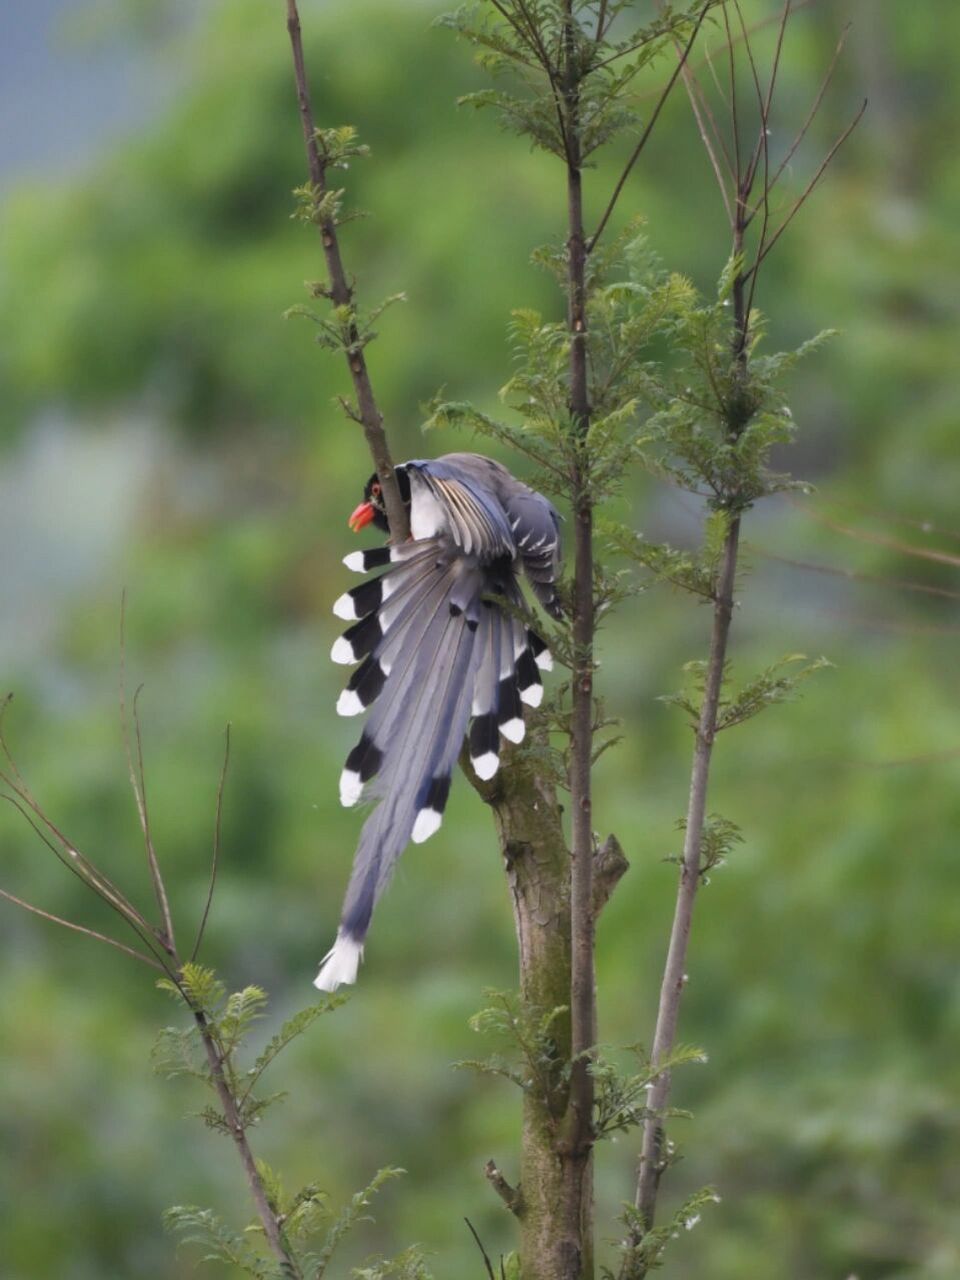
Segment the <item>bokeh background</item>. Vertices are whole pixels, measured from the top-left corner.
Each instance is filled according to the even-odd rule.
[[[344,524],[369,467],[360,435],[332,403],[345,375],[284,312],[323,271],[315,237],[289,217],[304,164],[279,1],[41,0],[4,6],[0,22],[0,672],[15,696],[6,731],[30,783],[58,823],[147,903],[148,889],[118,731],[119,597],[126,588],[129,681],[140,684],[153,828],[181,920],[195,920],[205,891],[224,724],[234,726],[221,873],[205,954],[231,985],[264,984],[276,1019],[311,1000],[311,977],[334,929],[359,821],[336,805],[336,775],[356,728],[332,715],[340,673],[327,660],[351,537]],[[803,118],[844,23],[854,22],[835,83],[790,176],[796,192],[864,95],[870,109],[819,191],[771,257],[759,296],[778,346],[835,326],[841,334],[794,375],[791,398],[801,433],[788,465],[817,488],[810,499],[768,501],[747,519],[749,564],[734,632],[734,670],[746,675],[788,653],[825,654],[835,665],[789,704],[720,740],[710,806],[740,824],[746,839],[698,903],[682,1034],[710,1057],[677,1076],[675,1100],[694,1114],[674,1127],[686,1155],[665,1186],[665,1203],[710,1182],[723,1201],[672,1249],[665,1274],[677,1277],[942,1280],[960,1276],[958,766],[960,762],[958,424],[960,8],[882,0],[821,0],[799,6],[784,58],[775,150]],[[292,1095],[257,1138],[291,1185],[315,1176],[339,1202],[386,1163],[407,1168],[340,1263],[422,1241],[439,1277],[481,1274],[462,1216],[469,1214],[493,1254],[510,1247],[510,1223],[480,1175],[487,1156],[514,1171],[518,1097],[450,1065],[481,1050],[467,1024],[484,988],[512,986],[515,941],[488,814],[461,781],[442,835],[409,853],[378,915],[360,986],[346,1007],[299,1042],[275,1077]],[[356,123],[374,154],[347,173],[351,199],[373,215],[346,228],[343,247],[365,303],[404,289],[368,354],[398,457],[470,446],[464,439],[420,436],[421,406],[438,389],[491,406],[511,367],[504,331],[511,306],[559,307],[552,283],[529,266],[530,248],[562,233],[562,177],[555,165],[454,100],[479,84],[467,49],[431,24],[439,4],[302,1],[318,120]],[[189,1084],[152,1076],[149,1047],[172,1011],[145,971],[0,903],[0,1274],[7,1280],[191,1276],[196,1260],[162,1233],[160,1211],[171,1202],[213,1204],[236,1223],[247,1213],[232,1151],[187,1114],[201,1103]],[[597,822],[619,835],[633,866],[603,918],[598,959],[603,1040],[649,1040],[674,889],[675,820],[684,808],[690,740],[681,715],[656,700],[679,686],[681,662],[704,653],[707,613],[659,588],[630,601],[604,634],[602,684],[626,735],[597,771]],[[721,209],[683,97],[678,91],[624,196],[622,216],[642,212],[662,260],[710,290],[727,253]],[[0,885],[50,910],[97,925],[97,910],[10,810],[0,824]],[[696,505],[638,473],[617,510],[650,535],[690,543]],[[600,1240],[611,1240],[618,1203],[631,1195],[632,1137],[599,1153]],[[613,174],[606,166],[587,183],[596,215]],[[757,0],[746,8],[759,21],[777,7]]]

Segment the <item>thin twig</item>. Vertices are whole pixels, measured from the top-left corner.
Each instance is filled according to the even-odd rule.
[[[72,922],[35,906],[0,888],[0,897],[40,917],[70,930],[107,944],[144,963],[161,973],[167,972],[158,961],[145,954],[93,929]]]
[[[399,491],[382,417],[376,402],[356,321],[352,320],[349,326],[349,348],[347,360],[366,442],[380,482],[392,539],[398,543],[409,538],[409,517]],[[287,26],[292,52],[299,110],[310,178],[316,192],[321,195],[327,191],[325,164],[320,155],[312,111],[302,41],[301,27],[296,0],[286,0]],[[330,216],[321,221],[319,231],[329,279],[329,296],[335,306],[353,307],[353,290],[344,271],[335,222]]]
[[[490,1280],[496,1280],[494,1270],[491,1261],[477,1232],[469,1218],[464,1217],[464,1220],[473,1237],[482,1256],[486,1272]]]
[[[770,238],[750,268],[744,274],[744,280],[749,279],[758,269],[806,201],[818,183],[837,152],[859,123],[869,103],[865,100],[850,123],[836,140],[806,187],[774,234]]]
[[[237,1150],[254,1204],[261,1222],[268,1245],[280,1264],[284,1274],[294,1280],[302,1280],[302,1273],[284,1240],[277,1217],[270,1205],[262,1178],[247,1138],[246,1128],[238,1109],[237,1101],[226,1074],[223,1055],[203,1010],[192,1008],[207,1058],[214,1086],[221,1104],[226,1125]]]
[[[824,96],[833,78],[837,63],[845,43],[846,36],[850,28],[848,23],[843,29],[826,72],[808,114],[779,165],[775,171],[770,183],[770,191],[774,188],[808,131],[810,126],[818,113]]]
[[[713,624],[702,702],[697,728],[685,829],[684,848],[673,923],[661,988],[651,1060],[654,1067],[668,1059],[675,1045],[682,992],[686,983],[686,958],[695,899],[701,881],[700,860],[712,751],[717,729],[718,713],[734,600],[740,528],[738,516],[731,521],[725,540],[713,616]],[[671,1080],[669,1069],[654,1079],[648,1100],[649,1115],[644,1124],[635,1203],[645,1231],[653,1226],[659,1183],[664,1167],[662,1156],[662,1118],[669,1101]]]
[[[839,577],[853,581],[910,592],[930,595],[945,599],[960,600],[960,592],[907,579],[892,578],[838,566],[809,562],[780,555],[754,544],[748,544],[750,552],[770,561],[803,571]]]
[[[124,898],[120,891],[91,867],[94,875],[88,873],[85,859],[72,857],[54,843],[28,810],[19,793],[12,796],[0,792],[0,799],[10,804],[30,827],[39,840],[51,851],[61,864],[87,888],[97,894],[124,922],[152,954],[159,968],[171,976],[174,971],[168,966],[166,953],[159,947],[155,931]],[[5,773],[0,773],[0,780],[13,789],[11,780]]]
[[[717,182],[729,223],[733,225],[734,215],[715,145],[718,146],[726,164],[730,181],[735,181],[729,156],[705,94],[701,90],[695,74],[688,63],[683,63],[681,72],[684,84],[699,133]],[[682,49],[675,41],[678,58],[682,58]]]
[[[230,755],[230,725],[226,725],[224,755],[216,798],[216,812],[210,878],[205,904],[191,956],[191,964],[195,961],[201,945],[215,889],[221,841],[223,796]]]
[[[743,175],[740,145],[740,136],[736,87],[736,75],[734,53],[728,10],[724,3],[723,10],[723,18],[727,39],[728,67],[730,99],[730,110],[737,192],[738,200]]]
[[[121,593],[119,653],[119,704],[122,737],[130,784],[134,795],[151,879],[156,899],[161,912],[165,934],[164,945],[171,955],[175,949],[172,917],[151,834],[144,782],[144,767],[141,735],[137,703],[143,685],[139,686],[134,695],[133,714],[136,736],[136,767],[130,741],[126,708],[126,590]]]
[[[159,866],[149,822],[149,811],[147,805],[142,733],[138,704],[143,685],[135,691],[132,709],[136,745],[137,769],[139,781],[138,804],[151,877],[162,918],[165,938],[172,953],[176,949],[172,917],[165,885]]]
[[[586,254],[592,253],[609,220],[634,165],[645,147],[662,109],[684,65],[707,13],[715,0],[707,0],[695,23],[682,55],[662,92],[634,150],[629,159],[615,187],[612,195],[595,231],[586,243]]]

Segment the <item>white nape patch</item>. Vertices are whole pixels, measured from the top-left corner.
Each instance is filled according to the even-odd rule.
[[[348,621],[358,620],[354,600],[348,591],[339,597],[335,602],[333,606],[333,612],[335,616]]]
[[[516,744],[520,743],[523,739],[525,734],[525,726],[523,720],[515,717],[499,726],[501,734],[508,740]]]
[[[494,752],[487,752],[480,756],[471,759],[471,764],[475,772],[480,779],[485,781],[491,779],[497,772],[499,765],[499,758]]]
[[[543,695],[543,686],[537,682],[520,691],[520,698],[523,703],[532,707],[538,707],[542,701]]]
[[[352,984],[356,982],[360,960],[363,956],[363,946],[348,934],[338,931],[337,938],[334,946],[324,959],[314,985],[320,990],[333,993],[342,984]]]
[[[552,671],[553,667],[553,660],[552,655],[548,649],[544,649],[535,657],[536,664],[541,670],[548,671]]]
[[[357,662],[351,643],[343,637],[339,637],[332,647],[330,656],[333,662],[340,665],[348,665]]]
[[[356,716],[366,709],[355,691],[348,689],[344,689],[339,696],[336,706],[337,714],[344,717]]]
[[[424,808],[418,812],[411,836],[412,842],[418,844],[424,842],[440,828],[442,821],[442,815],[431,808]]]
[[[343,557],[342,563],[351,571],[359,573],[366,573],[365,560],[365,556],[363,551],[354,551]]]
[[[414,540],[433,538],[440,532],[448,530],[448,522],[445,510],[427,485],[412,470],[411,477],[413,491],[411,501],[410,515],[411,533]]]
[[[341,804],[345,807],[351,807],[356,804],[362,793],[363,785],[359,773],[345,768],[341,773],[339,783],[340,796]]]

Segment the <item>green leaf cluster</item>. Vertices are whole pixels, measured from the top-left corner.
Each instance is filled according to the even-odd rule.
[[[479,1034],[505,1044],[507,1052],[496,1052],[484,1058],[459,1061],[456,1066],[507,1079],[525,1092],[532,1092],[542,1099],[550,1113],[556,1117],[562,1114],[565,1104],[565,1090],[569,1077],[569,1062],[561,1053],[558,1027],[570,1017],[567,1005],[545,1010],[525,1003],[516,993],[489,990],[484,993],[490,1004],[470,1018],[470,1028]]]
[[[640,1045],[629,1048],[637,1063],[634,1071],[625,1071],[604,1052],[598,1051],[590,1055],[590,1070],[595,1082],[595,1100],[594,1131],[598,1139],[626,1132],[640,1125],[654,1114],[647,1105],[648,1092],[658,1076],[677,1067],[691,1063],[704,1063],[707,1057],[701,1049],[679,1045],[655,1067]],[[673,1108],[666,1110],[665,1116],[685,1117],[688,1113]]]
[[[625,1205],[619,1220],[627,1227],[626,1237],[620,1245],[621,1265],[617,1273],[606,1267],[601,1268],[602,1280],[642,1280],[650,1270],[662,1267],[665,1253],[671,1242],[679,1238],[683,1232],[693,1230],[701,1220],[703,1210],[710,1205],[720,1203],[720,1196],[709,1186],[691,1194],[665,1224],[647,1229],[638,1211],[631,1205]]]
[[[815,673],[833,666],[824,656],[809,662],[804,654],[789,654],[766,668],[737,690],[729,690],[730,666],[726,664],[724,670],[723,688],[718,705],[716,733],[743,723],[767,708],[793,699],[802,683]],[[659,701],[681,708],[687,715],[691,729],[697,731],[700,721],[708,663],[704,660],[693,660],[683,665],[683,670],[688,677],[685,689],[661,697]]]
[[[618,134],[638,130],[643,123],[635,88],[636,77],[672,42],[684,39],[702,4],[676,9],[668,4],[647,24],[635,25],[629,0],[603,4],[595,0],[575,0],[569,5],[559,0],[504,0],[494,6],[472,2],[437,20],[474,46],[478,65],[491,77],[507,87],[487,88],[460,97],[461,104],[495,109],[504,127],[529,138],[535,147],[565,159],[569,150],[569,112],[576,110],[581,162]],[[577,85],[575,104],[571,102],[570,85]]]
[[[734,845],[743,843],[743,837],[738,824],[716,813],[705,816],[699,836],[700,843],[699,874],[703,884],[708,884],[710,872],[725,864]],[[665,857],[664,861],[682,864],[684,860],[682,854],[670,854]],[[688,824],[685,816],[677,820],[675,827],[678,831],[686,832]]]
[[[389,1167],[379,1170],[369,1184],[356,1193],[335,1217],[324,1192],[311,1183],[292,1196],[286,1196],[278,1175],[262,1161],[256,1166],[266,1189],[269,1204],[280,1225],[284,1244],[294,1263],[298,1280],[322,1280],[339,1246],[359,1223],[373,1221],[367,1211],[382,1186],[404,1174],[403,1170]],[[200,1261],[228,1264],[256,1280],[290,1280],[290,1272],[266,1255],[261,1246],[262,1232],[259,1222],[247,1226],[241,1234],[231,1229],[212,1210],[177,1205],[164,1212],[164,1225],[179,1236],[182,1242],[201,1249]],[[421,1250],[414,1245],[392,1259],[379,1258],[352,1272],[361,1280],[430,1280]]]

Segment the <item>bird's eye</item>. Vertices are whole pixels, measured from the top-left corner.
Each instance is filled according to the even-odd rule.
[[[381,487],[378,482],[374,482],[371,489],[371,493],[373,497],[379,497],[381,493]]]

